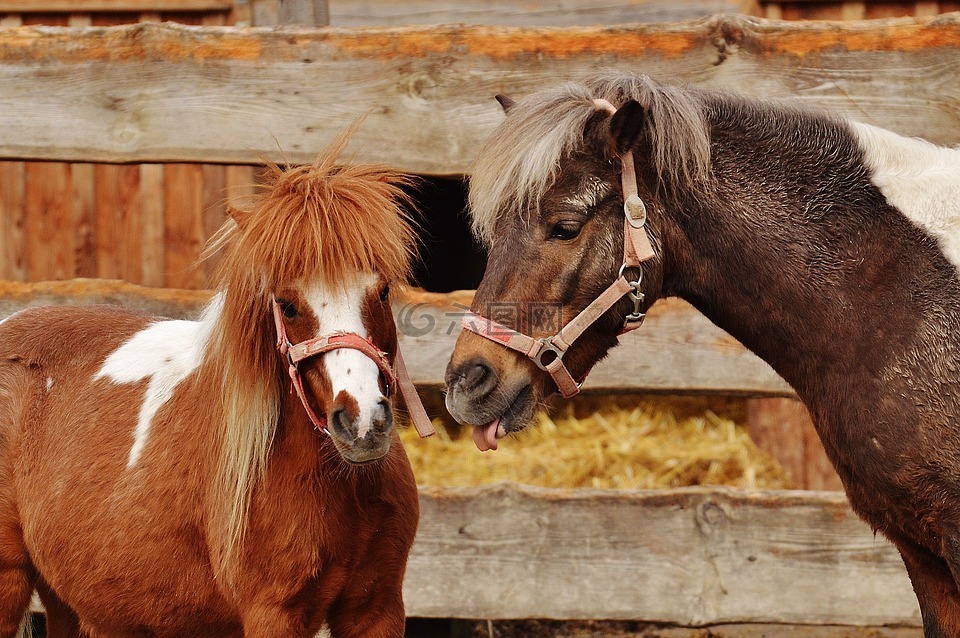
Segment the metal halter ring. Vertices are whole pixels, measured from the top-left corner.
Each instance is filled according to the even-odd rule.
[[[538,340],[540,347],[533,359],[534,363],[542,370],[550,372],[547,367],[553,360],[545,364],[543,361],[543,357],[547,354],[553,353],[556,359],[562,359],[564,352],[553,343],[550,338],[542,338]]]
[[[636,281],[630,282],[632,286],[633,285],[639,286],[642,281],[643,272],[641,267],[636,265],[628,266],[627,263],[623,263],[619,269],[617,278],[624,277],[625,270],[629,267],[633,268],[637,268],[637,276]]]

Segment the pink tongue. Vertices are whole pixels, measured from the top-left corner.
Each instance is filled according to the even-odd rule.
[[[497,439],[497,435],[500,424],[500,419],[498,418],[484,426],[474,426],[473,433],[473,438],[478,449],[482,452],[490,450],[496,450],[498,446]]]

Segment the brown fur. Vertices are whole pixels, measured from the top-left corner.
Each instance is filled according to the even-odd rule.
[[[417,492],[409,463],[396,435],[384,459],[359,467],[344,462],[330,437],[315,430],[289,386],[285,365],[276,349],[269,299],[275,291],[292,297],[311,280],[346,286],[351,272],[376,272],[384,282],[406,278],[412,231],[399,206],[404,177],[382,168],[333,165],[347,137],[343,137],[313,166],[275,172],[275,182],[250,213],[241,213],[220,233],[222,306],[199,367],[184,379],[154,417],[147,447],[135,466],[126,466],[134,429],[148,382],[120,383],[95,376],[109,354],[158,318],[110,307],[42,308],[25,311],[0,324],[0,638],[13,637],[34,586],[49,610],[49,636],[313,636],[325,622],[336,636],[399,637],[404,631],[401,583],[418,520]],[[390,305],[376,300],[376,289],[363,302],[363,317],[371,338],[391,356],[397,348]],[[324,370],[313,359],[303,363],[305,382],[313,407],[323,414],[334,402]],[[291,338],[302,339],[324,330],[311,315],[289,321]]]

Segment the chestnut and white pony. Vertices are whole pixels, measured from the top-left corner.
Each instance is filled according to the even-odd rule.
[[[49,637],[106,636],[313,636],[325,623],[335,637],[402,637],[405,614],[400,588],[418,520],[418,499],[412,470],[396,435],[382,363],[351,346],[302,361],[298,366],[306,403],[325,431],[315,426],[291,384],[286,355],[278,352],[276,319],[293,343],[332,333],[349,333],[392,361],[398,348],[388,286],[407,277],[414,233],[401,207],[403,176],[379,167],[333,165],[347,138],[343,136],[311,166],[274,172],[273,183],[249,211],[235,213],[217,236],[214,248],[222,250],[218,291],[198,322],[171,320],[114,307],[46,307],[21,311],[0,324],[0,638],[14,637],[35,587],[47,610]]]

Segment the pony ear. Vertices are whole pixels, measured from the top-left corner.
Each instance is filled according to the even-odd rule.
[[[642,106],[635,100],[631,99],[620,106],[610,119],[609,130],[615,149],[621,154],[633,149],[638,143],[644,132],[644,126],[646,114]]]
[[[495,98],[501,106],[505,113],[508,113],[513,106],[515,105],[515,101],[509,97],[503,94],[496,94]]]

